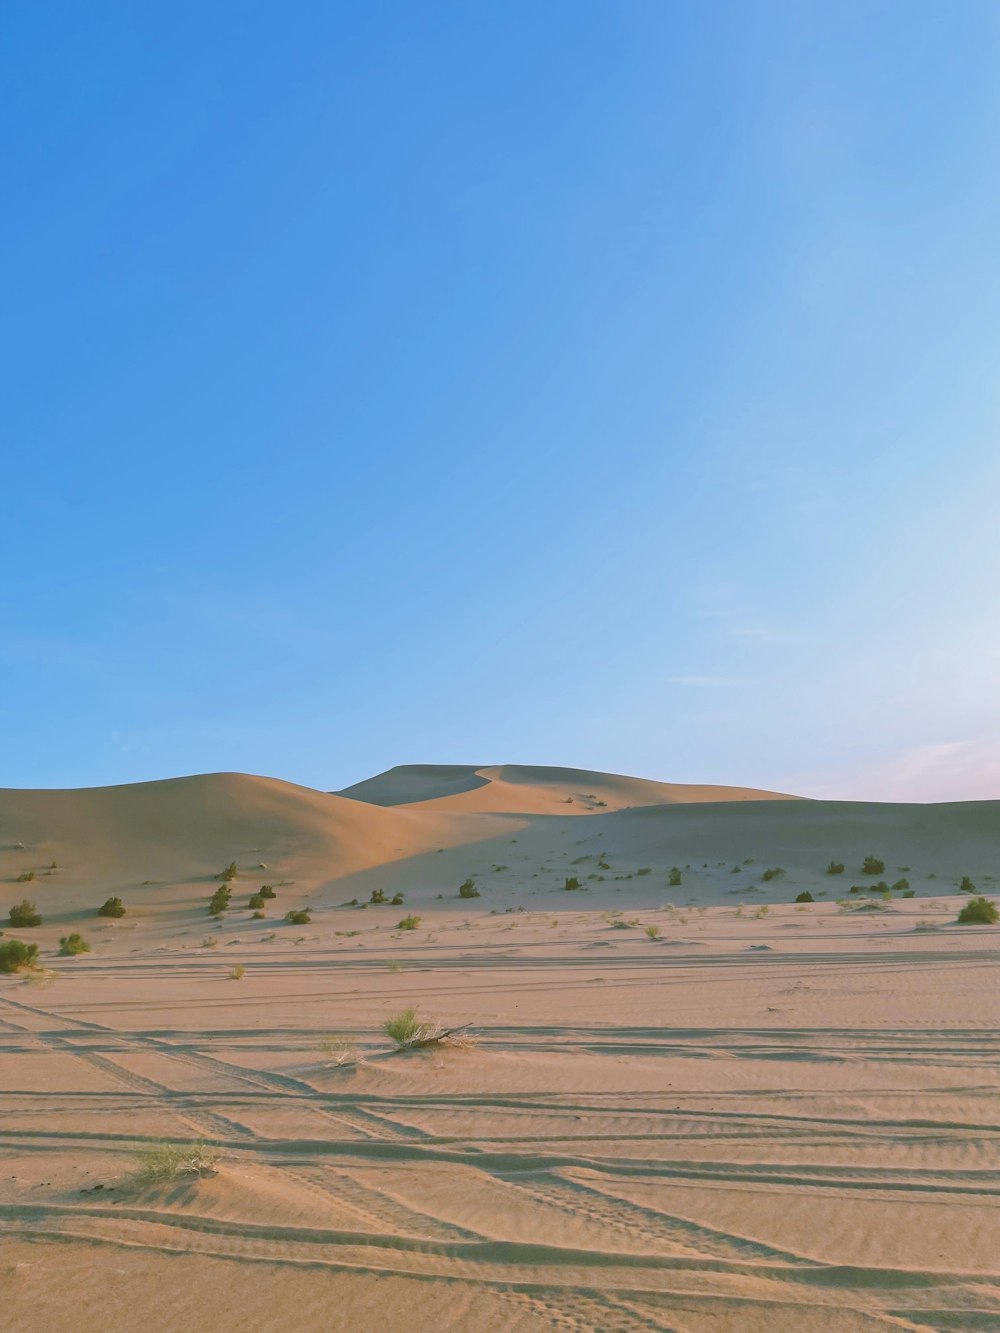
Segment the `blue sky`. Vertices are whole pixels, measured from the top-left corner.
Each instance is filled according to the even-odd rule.
[[[92,785],[227,768],[266,773],[329,789],[404,762],[552,763],[869,799],[1000,797],[1000,463],[997,374],[1000,328],[1000,16],[990,0],[841,3],[557,0],[535,3],[8,4],[1,15],[5,94],[3,477],[0,785]]]

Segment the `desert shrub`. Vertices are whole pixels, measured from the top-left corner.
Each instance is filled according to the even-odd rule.
[[[911,889],[907,889],[902,891],[902,897],[906,899],[915,897],[915,890]]]
[[[828,875],[836,875],[844,873],[845,868],[844,864],[831,861],[828,865],[825,873]]]
[[[291,924],[303,925],[311,923],[311,915],[307,910],[303,909],[293,910],[286,913],[285,920]]]
[[[852,894],[859,894],[867,891],[867,887],[862,885],[851,885],[849,891]]]
[[[235,862],[231,862],[216,878],[227,883],[231,882],[237,878],[238,872],[237,866]]]
[[[762,881],[767,882],[784,877],[785,873],[784,869],[780,867],[772,867],[764,870],[761,875]]]
[[[90,946],[79,933],[74,932],[60,939],[60,956],[74,956],[90,951]]]
[[[884,873],[885,866],[883,861],[870,855],[865,857],[862,868],[863,873],[869,875],[879,875]]]
[[[884,880],[880,880],[868,890],[871,892],[876,892],[886,894],[890,891],[888,883]]]
[[[28,899],[24,899],[21,903],[12,906],[9,911],[9,919],[12,926],[20,928],[36,927],[42,924],[42,917],[38,912],[35,904]]]
[[[120,897],[112,896],[107,899],[97,910],[98,916],[113,918],[120,918],[126,916],[126,910]]]
[[[20,873],[16,878],[16,883],[25,883],[34,881],[37,877],[33,870]]]
[[[962,908],[958,916],[958,922],[964,924],[995,924],[1000,918],[996,904],[982,895],[971,899]]]
[[[239,980],[244,977],[246,970],[245,966],[241,964],[237,964],[232,967],[229,974],[229,979]]]
[[[904,877],[894,882],[891,887],[894,891],[902,892],[906,890],[910,887],[908,879]]]
[[[651,873],[651,867],[644,867],[636,869],[636,876],[643,876],[647,875]]]
[[[401,919],[397,924],[397,928],[401,930],[415,930],[421,922],[422,918],[414,915],[409,915]]]
[[[255,893],[248,898],[248,909],[255,910],[261,910],[264,906],[265,900],[260,893]]]
[[[382,1031],[401,1049],[419,1042],[428,1040],[436,1030],[433,1025],[418,1018],[416,1011],[412,1006],[384,1020]]]
[[[259,892],[260,896],[265,899],[272,899],[276,897],[274,887],[268,884],[261,885]]]
[[[390,905],[402,905],[404,901],[404,894],[401,892],[397,892],[390,901]]]
[[[34,944],[28,944],[16,939],[0,940],[0,973],[11,974],[22,970],[36,967],[38,958],[38,946]]]
[[[250,919],[256,920],[265,919],[266,917],[266,912],[258,909],[253,912]]]
[[[796,896],[794,901],[797,903],[810,903],[815,901],[813,895],[807,890],[800,893]]]
[[[564,889],[568,891],[576,890],[581,887],[581,881],[575,876],[570,876],[565,878],[564,883]]]
[[[201,947],[208,948],[214,948],[218,946],[218,939],[213,936],[208,936],[203,938]]]
[[[669,872],[668,882],[671,887],[675,887],[681,885],[682,881],[682,877],[680,869],[674,865]]]
[[[976,886],[969,876],[963,876],[958,887],[960,892],[969,893],[975,892]]]
[[[132,1177],[135,1184],[140,1187],[170,1181],[185,1176],[206,1177],[216,1175],[215,1163],[219,1153],[202,1142],[184,1143],[161,1142],[148,1143],[136,1151],[137,1165]]]
[[[329,1056],[335,1065],[342,1066],[356,1059],[356,1043],[354,1039],[345,1035],[334,1035],[323,1039],[320,1043],[320,1049]]]
[[[384,890],[379,887],[372,891],[369,902],[372,904],[385,904],[387,901],[386,895]]]
[[[765,904],[758,906],[753,914],[755,919],[760,919],[766,917],[769,913],[769,907]]]
[[[209,903],[208,910],[211,915],[219,915],[229,907],[231,896],[231,890],[226,885],[221,885],[214,893]]]
[[[647,925],[645,928],[645,934],[651,941],[660,937],[660,930],[658,926],[654,925]]]
[[[459,887],[458,893],[460,898],[467,899],[475,898],[480,896],[479,891],[475,884],[474,880],[470,877],[465,880]]]

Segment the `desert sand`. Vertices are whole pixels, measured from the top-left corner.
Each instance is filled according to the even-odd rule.
[[[233,773],[101,789],[0,792],[0,915],[28,895],[45,921],[4,934],[39,944],[45,970],[0,977],[0,1327],[13,1333],[230,1333],[420,1333],[424,1330],[723,1333],[867,1333],[871,1330],[1000,1330],[1000,1070],[999,927],[957,925],[963,875],[990,897],[1000,888],[1000,802],[912,805],[815,801],[745,788],[684,786],[560,768],[424,766],[395,769],[335,794]],[[135,1178],[138,1151],[152,1140],[202,1141],[218,1152],[215,1175],[142,1185]],[[412,1005],[428,1022],[465,1029],[453,1040],[400,1052],[382,1030],[384,1019]],[[216,921],[206,907],[226,864],[237,863],[230,908]],[[246,900],[265,883],[275,887],[263,918],[253,919]],[[59,938],[79,930],[92,951],[61,958]],[[110,921],[94,910],[115,893],[128,914]],[[884,874],[861,874],[867,855],[884,860]],[[311,913],[308,925],[284,921],[297,908]]]

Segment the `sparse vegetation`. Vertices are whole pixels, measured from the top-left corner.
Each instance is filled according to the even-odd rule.
[[[258,911],[264,909],[265,899],[259,892],[251,895],[248,901],[248,909]]]
[[[862,873],[869,875],[880,875],[884,873],[885,869],[885,865],[883,861],[873,856],[869,855],[865,857],[862,868]]]
[[[655,940],[659,938],[661,933],[659,927],[653,924],[645,926],[645,935],[651,940]]]
[[[79,933],[75,932],[60,939],[60,956],[73,956],[85,953],[90,951],[90,946]]]
[[[753,914],[755,919],[761,919],[765,917],[769,914],[769,908],[767,904],[762,904],[756,908]]]
[[[794,901],[797,903],[811,903],[815,901],[813,895],[807,890],[797,894]]]
[[[844,873],[845,864],[832,861],[828,865],[825,873],[828,875],[838,875]]]
[[[645,876],[651,873],[651,867],[641,867],[636,870],[636,876]]]
[[[904,889],[901,896],[905,899],[911,898],[915,897],[915,890],[911,889]]]
[[[474,880],[470,877],[465,880],[459,887],[458,893],[460,898],[467,899],[475,898],[480,896],[479,891],[475,884]]]
[[[0,940],[0,973],[11,974],[37,967],[38,963],[38,945],[28,944],[16,939]]]
[[[259,891],[259,895],[264,899],[272,899],[276,897],[275,889],[270,884],[263,884]]]
[[[213,894],[208,907],[208,911],[210,915],[217,916],[221,915],[229,906],[231,897],[231,891],[227,885],[221,885]]]
[[[682,882],[682,877],[681,870],[675,866],[669,870],[668,882],[669,886],[674,887],[680,886]]]
[[[401,930],[414,930],[420,925],[422,918],[411,914],[400,920],[397,924],[397,928]]]
[[[418,1018],[415,1008],[410,1007],[384,1020],[383,1030],[399,1049],[414,1045],[431,1037],[435,1029],[433,1025]]]
[[[908,879],[902,877],[892,884],[891,889],[902,893],[910,887]]]
[[[570,876],[565,878],[564,883],[564,889],[568,891],[576,890],[581,888],[581,881],[575,876]]]
[[[132,1178],[139,1188],[184,1177],[204,1178],[216,1175],[215,1163],[218,1157],[217,1151],[202,1142],[178,1143],[155,1141],[141,1147],[136,1153],[137,1165]]]
[[[404,901],[404,894],[401,892],[397,892],[390,901],[390,904],[395,906],[402,905]]]
[[[207,936],[203,938],[201,947],[206,948],[214,948],[218,946],[218,939],[213,936]]]
[[[126,914],[126,909],[120,897],[115,896],[111,896],[96,910],[99,916],[111,918],[123,918]]]
[[[372,891],[369,902],[374,905],[381,905],[387,902],[385,891],[381,888],[377,888]]]
[[[319,1047],[331,1060],[336,1066],[341,1067],[356,1060],[356,1043],[353,1038],[343,1035],[333,1035],[322,1040]]]
[[[311,923],[312,918],[308,910],[302,909],[291,910],[286,914],[285,919],[289,924],[303,925]]]
[[[762,881],[767,882],[784,877],[786,872],[782,867],[773,867],[764,870],[761,875]]]
[[[980,896],[971,899],[962,908],[958,916],[958,922],[962,924],[996,924],[1000,916],[996,904],[984,896]]]
[[[251,919],[257,920],[266,918],[266,912],[258,909],[252,913]]]
[[[26,883],[34,881],[36,877],[35,871],[31,870],[20,873],[16,878],[16,883]]]
[[[959,885],[959,891],[965,893],[974,893],[976,889],[976,886],[969,876],[963,876]]]
[[[216,878],[227,883],[234,881],[237,877],[238,873],[238,869],[235,862],[231,862]]]
[[[229,974],[229,978],[235,980],[239,980],[244,977],[246,970],[245,966],[241,964],[237,964],[232,967]]]
[[[13,906],[9,909],[9,919],[12,926],[18,928],[27,928],[40,926],[42,922],[42,917],[38,912],[34,903],[27,899],[23,899],[20,903]]]

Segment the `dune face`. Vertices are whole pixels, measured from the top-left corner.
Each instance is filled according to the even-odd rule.
[[[340,795],[382,806],[417,804],[426,807],[439,804],[446,809],[482,812],[539,814],[586,814],[646,805],[797,799],[778,793],[738,787],[672,784],[581,769],[511,765],[475,767],[431,766],[400,766],[342,790]]]
[[[6,1279],[3,1326],[19,1333],[210,1333],[239,1327],[267,1333],[494,1333],[654,1333],[869,1333],[870,1329],[1000,1329],[997,1174],[1000,1163],[1000,926],[961,927],[955,917],[974,891],[996,899],[1000,884],[1000,802],[911,805],[799,800],[744,788],[685,787],[569,768],[433,767],[395,769],[334,795],[267,778],[221,773],[105,789],[0,792],[0,913],[28,895],[44,924],[5,933],[37,943],[46,972],[0,976],[0,1272]],[[140,1153],[151,1138],[219,1153],[205,1174],[136,1178]],[[423,1022],[470,1030],[456,1039],[400,1050],[383,1025],[411,1006]],[[206,910],[221,868],[236,863],[231,902],[217,920]],[[104,920],[94,910],[111,893],[124,898],[126,916]],[[91,951],[67,958],[58,949],[70,930],[83,934]],[[257,918],[248,900],[265,882],[277,893]],[[312,919],[288,924],[285,912],[304,907]]]

